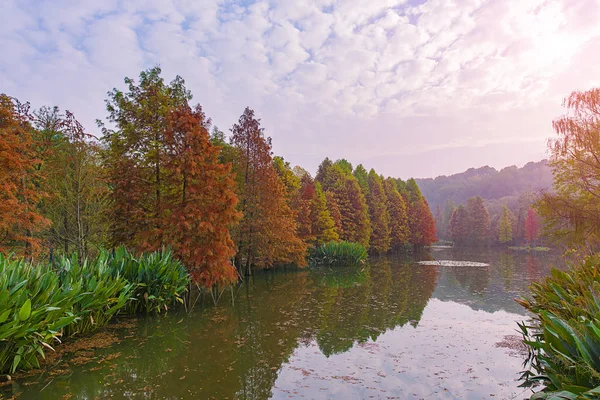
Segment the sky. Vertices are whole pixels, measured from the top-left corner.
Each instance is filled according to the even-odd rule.
[[[574,90],[584,90],[600,85],[600,0],[238,0],[136,0],[120,1],[56,0],[50,1],[0,0],[0,91],[34,106],[53,105],[72,111],[91,133],[100,135],[95,120],[107,117],[104,101],[113,87],[124,89],[124,77],[137,78],[140,71],[160,64],[166,81],[182,75],[197,102],[220,129],[227,132],[248,105],[255,110],[267,135],[273,137],[273,151],[294,165],[300,165],[313,172],[325,157],[347,159],[354,165],[360,163],[384,175],[399,177],[432,177],[490,164],[497,168],[545,159],[547,139],[553,136],[551,121],[563,113],[562,99]]]

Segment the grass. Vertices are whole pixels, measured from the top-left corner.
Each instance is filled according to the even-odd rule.
[[[156,313],[166,311],[172,305],[182,302],[189,283],[189,277],[181,263],[174,258],[169,250],[143,254],[137,257],[122,247],[112,252],[102,250],[97,258],[90,260],[78,260],[76,256],[59,258],[54,264],[34,264],[0,254],[0,373],[7,373],[39,366],[39,359],[45,357],[45,351],[50,350],[65,337],[92,332],[105,326],[115,314]]]
[[[358,265],[365,261],[368,257],[366,249],[361,245],[362,244],[342,241],[343,242],[330,242],[321,246],[316,247],[311,253],[309,257],[310,263],[314,265],[339,266],[342,265],[349,266]]]
[[[529,348],[529,356],[525,364],[526,370],[522,375],[526,382],[542,382],[545,386],[544,391],[533,396],[532,399],[548,398],[563,399],[594,399],[600,397],[600,275],[598,268],[600,260],[597,256],[588,258],[578,265],[567,271],[552,270],[552,275],[542,282],[533,284],[531,288],[532,298],[516,300],[535,316],[531,322],[519,324],[524,338],[524,344]]]

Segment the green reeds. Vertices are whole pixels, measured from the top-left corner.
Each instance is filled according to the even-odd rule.
[[[598,257],[592,257],[568,271],[553,270],[551,275],[542,282],[531,285],[532,299],[518,299],[517,302],[536,315],[530,323],[519,324],[529,353],[523,377],[530,381],[541,381],[545,386],[544,392],[536,394],[531,398],[584,399],[600,398],[600,274]]]
[[[187,289],[190,281],[189,276],[184,267],[173,255],[170,250],[166,249],[158,252],[146,253],[136,257],[123,247],[119,247],[113,252],[102,251],[99,258],[106,259],[112,270],[113,276],[122,276],[128,281],[135,284],[132,300],[126,306],[127,313],[148,312],[159,312],[166,311],[173,303],[183,303],[183,296]]]
[[[39,367],[39,358],[45,356],[44,352],[60,342],[60,338],[80,334],[85,334],[104,327],[116,313],[161,312],[177,302],[183,303],[183,296],[189,284],[189,276],[180,262],[175,259],[169,250],[143,254],[136,257],[121,247],[112,252],[102,250],[98,257],[92,260],[78,260],[76,256],[58,258],[53,264],[33,265],[20,259],[13,259],[0,254],[0,373],[11,373],[19,369]]]
[[[316,247],[312,252],[310,256],[310,263],[314,265],[341,266],[346,265],[358,265],[367,259],[367,251],[361,244],[357,243],[343,241],[341,242],[330,242],[321,246]]]

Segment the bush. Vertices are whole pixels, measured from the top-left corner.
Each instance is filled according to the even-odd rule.
[[[177,302],[183,303],[183,295],[187,290],[190,280],[189,276],[184,267],[179,261],[175,259],[171,251],[167,249],[150,253],[143,253],[137,258],[124,247],[119,247],[113,252],[102,251],[98,259],[106,260],[112,271],[113,276],[122,276],[128,281],[135,284],[132,300],[126,305],[126,312],[133,314],[141,311],[148,312],[160,312],[168,310],[169,306]]]
[[[525,364],[528,368],[522,376],[530,381],[541,381],[546,387],[543,393],[536,394],[531,398],[555,398],[559,399],[596,398],[600,397],[600,297],[600,273],[597,268],[600,260],[596,257],[589,257],[581,264],[568,271],[553,270],[551,275],[542,282],[531,285],[532,299],[519,299],[518,302],[535,315],[531,324],[519,324],[524,337],[524,344],[529,348],[529,357]]]
[[[16,260],[0,255],[0,372],[13,372],[18,369],[39,367],[38,356],[44,357],[44,348],[52,349],[55,342],[59,341],[62,328],[76,321],[77,317],[73,312],[73,307],[81,290],[77,285],[69,290],[62,290],[58,276],[49,266],[34,266],[21,260]]]
[[[310,263],[314,265],[326,265],[330,266],[339,265],[357,265],[363,262],[367,259],[367,250],[359,243],[347,242],[343,241],[341,242],[330,242],[321,246],[316,247],[311,253],[310,258]]]

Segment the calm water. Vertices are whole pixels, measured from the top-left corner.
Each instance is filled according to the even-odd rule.
[[[19,379],[3,389],[5,398],[17,394],[19,399],[61,399],[133,398],[176,399],[186,398],[227,399],[330,399],[441,399],[526,399],[528,392],[518,387],[517,380],[523,357],[511,343],[518,339],[515,322],[527,318],[513,298],[525,293],[529,283],[548,274],[552,265],[561,266],[561,259],[550,254],[536,255],[490,252],[455,252],[446,248],[420,256],[419,260],[463,260],[489,263],[489,267],[425,266],[405,258],[376,258],[360,269],[282,271],[261,273],[239,288],[233,305],[230,292],[224,293],[217,307],[209,306],[210,297],[200,299],[193,314],[172,313],[165,317],[125,320],[88,340],[79,342],[42,373]]]

